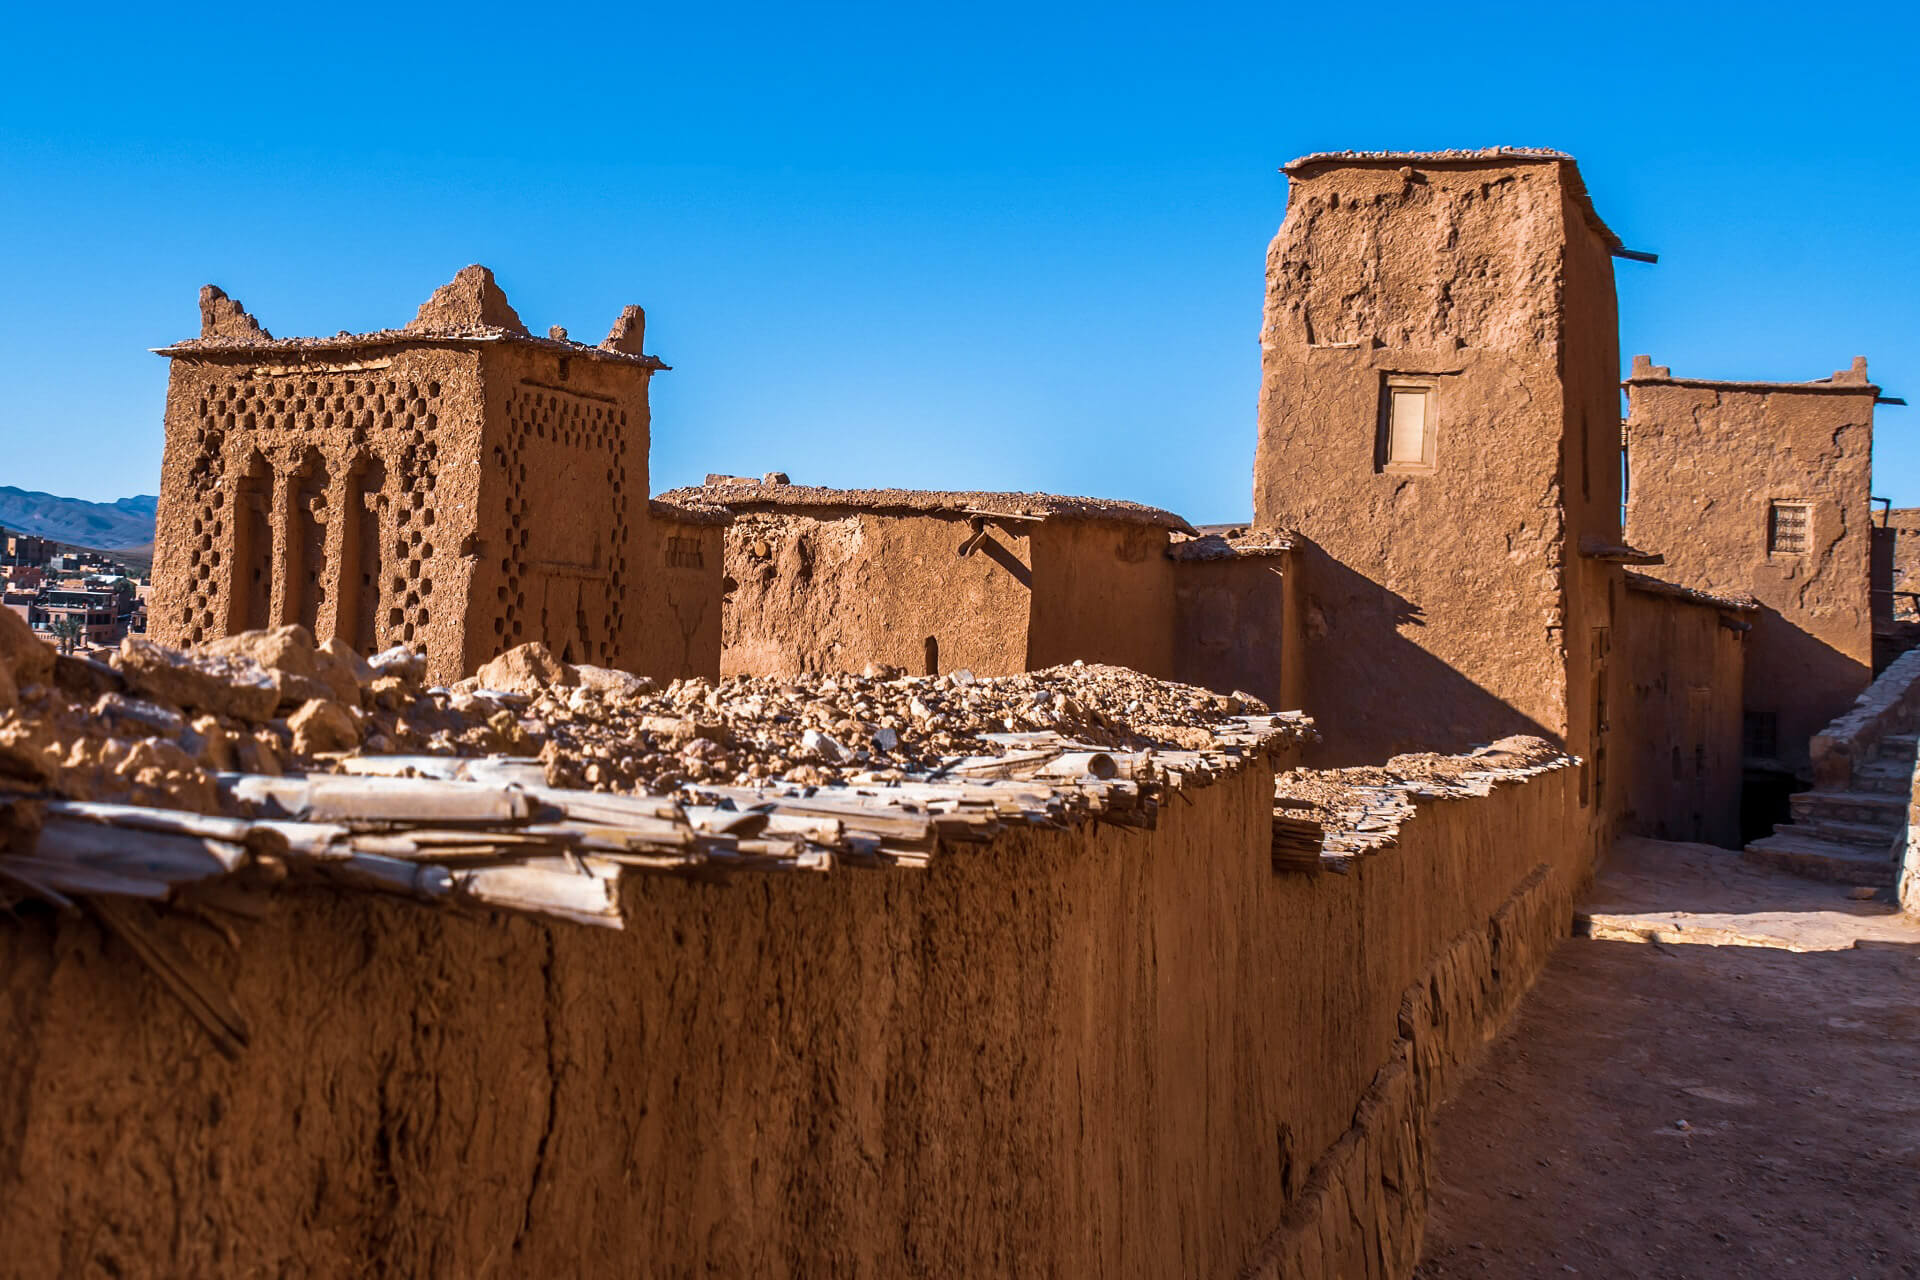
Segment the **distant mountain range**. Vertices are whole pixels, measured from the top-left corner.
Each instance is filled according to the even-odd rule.
[[[150,552],[155,536],[156,495],[140,495],[103,504],[0,485],[0,528],[94,550]]]

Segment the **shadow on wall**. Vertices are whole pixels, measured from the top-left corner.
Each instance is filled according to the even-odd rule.
[[[1811,739],[1833,720],[1846,713],[1873,678],[1869,664],[1834,647],[1773,607],[1763,604],[1755,619],[1746,666],[1744,709],[1748,713],[1749,737],[1744,754],[1750,758],[1777,760],[1782,770],[1809,779]]]
[[[1372,763],[1409,751],[1456,752],[1514,734],[1536,735],[1559,745],[1563,738],[1419,646],[1402,628],[1417,634],[1424,621],[1419,606],[1348,567],[1304,538],[1294,552],[1302,578],[1300,635],[1306,648],[1304,706],[1322,735],[1320,743],[1309,749],[1309,763],[1320,768]]]

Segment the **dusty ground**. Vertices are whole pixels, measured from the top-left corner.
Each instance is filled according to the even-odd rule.
[[[1620,850],[1592,897],[1599,934],[1657,937],[1650,943],[1576,938],[1562,945],[1515,1023],[1462,1095],[1442,1113],[1436,1140],[1438,1177],[1420,1277],[1920,1277],[1920,926],[1898,920],[1882,905],[1849,901],[1842,889],[1748,869],[1732,854],[1699,846],[1633,842]]]

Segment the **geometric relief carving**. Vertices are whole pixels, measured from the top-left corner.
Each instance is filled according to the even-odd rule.
[[[628,417],[625,410],[601,400],[524,382],[507,392],[505,443],[495,447],[492,460],[497,474],[506,479],[503,517],[507,535],[500,559],[493,622],[496,652],[536,636],[560,641],[574,652],[573,660],[606,664],[615,660],[617,639],[624,632],[630,501],[626,470]],[[529,460],[537,454],[549,475],[558,455],[566,455],[562,465],[571,474],[600,479],[611,502],[611,519],[592,546],[572,549],[580,558],[590,558],[597,569],[582,579],[562,566],[536,564],[529,550],[533,504],[529,486]]]

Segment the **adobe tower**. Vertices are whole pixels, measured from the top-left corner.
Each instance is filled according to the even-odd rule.
[[[201,292],[201,337],[162,349],[172,361],[157,538],[153,632],[163,643],[191,643],[250,628],[297,623],[366,651],[401,642],[424,648],[435,679],[457,679],[509,646],[538,638],[569,661],[623,667],[661,676],[717,672],[718,568],[663,555],[648,502],[649,381],[665,365],[642,351],[643,315],[629,306],[599,346],[529,334],[486,268],[473,265],[433,295],[406,328],[325,338],[275,339],[233,300],[211,285]],[[713,654],[691,656],[664,617],[673,575],[712,576]]]
[[[1618,344],[1611,255],[1629,254],[1596,214],[1572,158],[1555,151],[1504,150],[1316,154],[1289,163],[1288,213],[1269,253],[1254,503],[1257,524],[1302,534],[1308,706],[1328,734],[1328,761],[1347,764],[1414,749],[1449,751],[1522,731],[1548,735],[1585,759],[1582,800],[1605,810],[1608,654],[1622,579],[1617,561],[1639,558],[1621,544]]]

